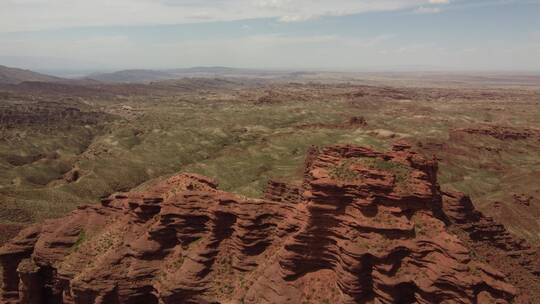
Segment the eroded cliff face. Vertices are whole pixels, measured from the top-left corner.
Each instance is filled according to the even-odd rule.
[[[356,146],[337,146],[310,150],[307,157],[304,180],[294,185],[274,181],[269,183],[264,199],[250,199],[218,190],[215,182],[199,175],[181,174],[155,184],[143,192],[119,193],[103,200],[100,205],[81,207],[67,216],[28,228],[0,249],[0,261],[4,268],[2,301],[6,303],[353,303],[508,303],[522,292],[507,281],[504,274],[475,257],[469,249],[476,236],[489,242],[490,231],[462,226],[479,219],[470,219],[472,212],[460,199],[443,199],[436,180],[437,163],[411,151],[406,144],[396,144],[392,152],[382,153]],[[493,237],[495,245],[501,243],[524,251],[520,242],[511,243],[507,234]]]
[[[538,249],[532,248],[525,240],[518,238],[507,231],[505,227],[489,217],[476,210],[470,198],[462,193],[446,191],[443,194],[443,209],[449,221],[448,228],[462,240],[476,258],[485,261],[506,274],[507,280],[519,290],[514,300],[515,303],[537,303],[540,292],[540,255]]]

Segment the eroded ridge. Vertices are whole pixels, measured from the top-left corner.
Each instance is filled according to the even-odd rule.
[[[521,290],[515,299],[514,303],[537,303],[536,295],[540,294],[540,256],[539,251],[528,244],[525,240],[518,238],[507,231],[504,226],[475,209],[469,197],[462,193],[454,191],[444,191],[443,196],[443,208],[450,222],[449,228],[461,238],[478,258],[490,262],[490,264],[508,275],[507,279]]]
[[[508,303],[518,293],[499,271],[474,259],[463,241],[447,229],[451,222],[444,212],[442,196],[436,180],[437,163],[412,152],[406,143],[395,144],[393,151],[384,153],[356,146],[335,146],[321,149],[311,148],[307,155],[303,181],[293,185],[271,181],[263,199],[250,199],[218,190],[215,181],[195,174],[180,174],[153,185],[143,192],[118,193],[102,200],[101,205],[81,207],[67,216],[28,228],[0,249],[0,261],[4,268],[2,301],[8,303],[300,303],[487,303]]]

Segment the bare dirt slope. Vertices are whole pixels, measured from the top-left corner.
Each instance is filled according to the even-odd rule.
[[[0,84],[16,84],[28,81],[34,81],[47,82],[58,81],[62,79],[52,76],[38,73],[28,70],[13,68],[8,67],[0,65]]]

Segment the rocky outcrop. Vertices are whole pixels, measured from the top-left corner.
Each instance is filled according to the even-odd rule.
[[[264,91],[263,95],[258,97],[255,102],[257,104],[270,104],[287,102],[298,101],[304,101],[308,100],[308,95],[304,92],[299,91],[291,92],[284,90],[274,89],[270,89]]]
[[[111,117],[105,113],[92,111],[82,111],[78,108],[55,102],[47,102],[33,103],[29,102],[27,103],[0,105],[0,127],[9,129],[26,126],[42,127],[51,127],[61,125],[94,125],[106,120],[111,119]]]
[[[274,180],[270,180],[267,185],[264,195],[264,199],[279,202],[283,202],[295,204],[302,201],[302,189],[301,187],[278,181]]]
[[[535,295],[540,294],[540,255],[538,249],[531,247],[525,240],[518,238],[507,231],[505,227],[475,209],[469,197],[460,192],[443,192],[443,209],[450,223],[449,228],[457,234],[467,245],[477,257],[490,262],[494,266],[505,273],[510,281],[522,291],[516,299],[515,303],[536,303]]]
[[[475,259],[463,241],[446,228],[451,220],[443,212],[444,201],[436,181],[437,163],[411,151],[405,143],[399,143],[392,152],[383,153],[356,146],[335,146],[321,149],[313,148],[307,154],[304,179],[295,185],[270,181],[264,199],[251,199],[218,190],[215,181],[195,174],[180,174],[152,185],[142,192],[117,193],[102,200],[101,205],[81,207],[62,219],[50,220],[24,231],[0,249],[0,262],[5,267],[3,301],[9,303],[301,303],[507,303],[518,293],[498,270]]]
[[[0,224],[0,231],[2,231],[2,233],[0,236],[0,246],[14,237],[24,228],[24,225],[20,224]],[[21,212],[20,212],[23,216],[22,220],[30,218],[25,213]],[[7,209],[8,211],[12,211],[14,209]],[[1,216],[3,214],[1,213],[0,213]]]
[[[34,250],[35,244],[40,236],[41,228],[40,226],[32,226],[20,232],[18,236],[0,248],[0,264],[2,267],[2,291],[0,300],[4,303],[19,303],[19,300],[29,296],[24,293],[19,294],[19,289],[20,279],[23,278],[18,270],[18,267],[24,259],[30,258]]]
[[[480,126],[471,128],[463,128],[452,130],[450,134],[451,137],[455,137],[462,136],[459,134],[467,134],[489,136],[501,140],[520,140],[532,138],[540,139],[540,130],[535,129],[521,128],[515,128],[502,126],[492,125],[484,125]]]
[[[298,303],[310,297],[320,301],[351,303],[377,302],[382,303],[439,303],[451,299],[457,302],[474,303],[481,297],[498,297],[500,302],[513,297],[514,289],[502,280],[503,275],[485,265],[474,262],[459,239],[446,231],[444,222],[437,217],[441,215],[441,199],[435,179],[436,173],[436,164],[408,151],[400,144],[398,151],[388,154],[378,153],[368,149],[346,146],[323,149],[309,165],[303,197],[306,210],[300,215],[306,218],[302,229],[288,238],[272,265],[246,294],[246,301],[269,303],[289,302]],[[333,287],[314,294],[310,285],[322,276],[327,286]]]
[[[445,213],[453,224],[468,233],[473,241],[482,242],[488,242],[491,246],[508,251],[514,251],[529,250],[530,246],[523,239],[519,239],[509,233],[504,226],[496,222],[491,218],[484,215],[475,209],[473,204],[469,197],[460,192],[443,192],[443,207]]]
[[[349,119],[342,123],[322,123],[304,124],[297,127],[299,129],[354,129],[366,127],[368,126],[368,124],[364,117],[358,116],[354,116],[349,118]]]

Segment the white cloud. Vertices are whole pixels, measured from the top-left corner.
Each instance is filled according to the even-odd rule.
[[[436,14],[441,12],[444,10],[439,6],[443,5],[450,4],[450,0],[429,0],[428,2],[429,6],[421,6],[415,9],[414,12],[420,14]]]
[[[434,14],[439,13],[442,11],[441,8],[435,7],[425,7],[421,6],[415,10],[415,13],[422,14]]]
[[[280,22],[288,23],[289,22],[298,22],[305,21],[313,19],[315,19],[319,16],[310,15],[312,16],[306,15],[284,15],[286,16],[281,16],[279,19]]]
[[[17,54],[25,68],[57,69],[82,68],[88,69],[169,68],[204,65],[211,65],[262,68],[285,68],[292,69],[315,68],[340,68],[347,69],[376,67],[427,66],[455,69],[540,69],[540,42],[530,42],[510,47],[503,40],[468,46],[452,46],[419,40],[411,42],[409,38],[391,34],[365,37],[330,35],[254,34],[240,37],[229,37],[206,39],[186,39],[148,42],[142,43],[122,35],[104,35],[87,36],[76,39],[57,37],[40,37],[36,39],[27,39],[22,35],[6,35],[0,44],[0,58]],[[59,58],[52,61],[44,59],[37,62],[29,59],[36,58]],[[9,65],[7,60],[4,64]]]
[[[173,24],[213,21],[225,21],[258,18],[277,18],[284,22],[299,22],[323,16],[339,16],[374,11],[382,11],[406,9],[411,9],[424,5],[434,5],[447,3],[447,0],[294,0],[207,0],[203,1],[193,0],[1,0],[0,5],[0,32],[9,32],[83,26],[132,25]]]
[[[19,37],[3,41],[0,45],[0,57],[15,54],[22,56],[33,57],[37,56],[62,58],[70,62],[95,62],[94,67],[113,69],[136,68],[167,68],[203,65],[221,65],[247,67],[269,68],[349,67],[353,61],[355,65],[371,64],[377,55],[377,48],[391,41],[395,36],[385,35],[361,38],[332,35],[298,35],[276,34],[259,34],[233,38],[197,39],[151,43],[142,46],[124,36],[94,36],[77,39],[45,38],[25,40]],[[39,68],[58,68],[58,63],[54,62],[47,67],[43,62]],[[220,56],[215,56],[218,49]]]
[[[266,35],[257,35],[249,36],[244,38],[248,43],[257,45],[258,44],[264,44],[268,46],[277,46],[286,45],[305,44],[334,43],[340,40],[340,38],[336,36],[330,35],[303,36],[292,36],[276,34],[270,34]]]

